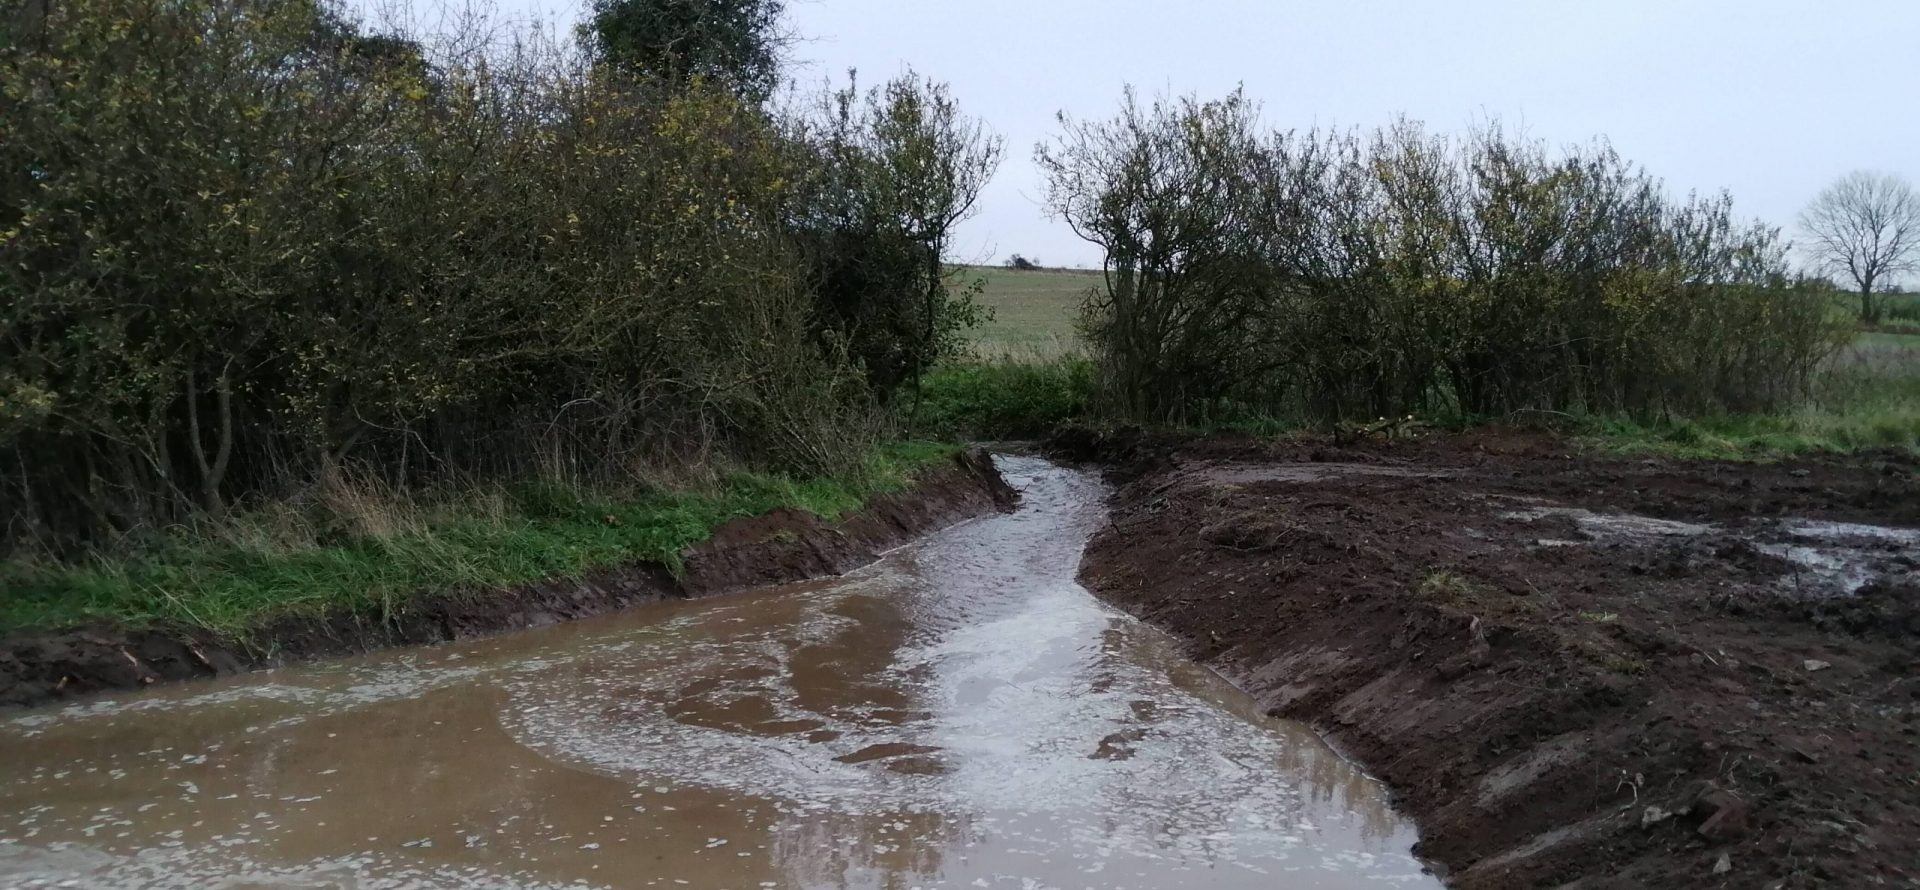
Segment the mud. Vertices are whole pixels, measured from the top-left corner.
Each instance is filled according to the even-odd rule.
[[[873,561],[878,555],[929,531],[984,512],[1012,509],[1013,493],[998,476],[985,452],[974,450],[958,455],[953,464],[924,471],[906,491],[874,498],[864,509],[835,523],[801,511],[782,511],[726,523],[711,539],[683,553],[683,571],[677,576],[662,564],[642,561],[595,571],[582,578],[539,582],[504,590],[458,590],[420,598],[384,621],[346,612],[285,618],[260,629],[242,643],[182,629],[129,630],[108,626],[0,637],[0,709],[84,696],[104,691],[144,688],[165,681],[205,678],[384,648],[461,640],[582,618],[652,602],[702,596],[843,573]]]
[[[518,634],[193,683],[0,716],[0,886],[279,887],[1110,888],[1437,887],[1410,852],[1418,836],[1387,803],[1385,789],[1297,723],[1275,719],[1217,675],[1183,658],[1167,635],[1100,603],[1073,580],[1086,540],[1105,519],[1099,480],[1030,459],[1009,459],[1006,476],[1022,489],[1020,510],[959,524],[847,575],[716,598],[664,602]]]
[[[1080,432],[1056,442],[1063,454],[1106,461],[1121,487],[1110,524],[1091,542],[1081,580],[1099,596],[1178,635],[1191,654],[1246,688],[1271,714],[1309,721],[1390,786],[1421,827],[1420,851],[1461,887],[1920,887],[1920,469],[1911,457],[1893,454],[1760,465],[1587,457],[1553,437],[1497,432],[1345,447],[1320,442],[1190,441]]]

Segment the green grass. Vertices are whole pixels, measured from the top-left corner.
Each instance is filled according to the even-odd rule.
[[[536,483],[467,493],[431,504],[363,496],[349,509],[299,511],[284,505],[230,518],[214,528],[175,532],[136,556],[96,557],[78,564],[18,560],[0,565],[0,632],[68,628],[101,621],[131,627],[169,626],[201,628],[239,640],[267,620],[285,614],[316,614],[341,610],[372,616],[391,615],[422,594],[484,591],[544,579],[577,577],[590,569],[641,560],[658,560],[678,569],[679,554],[726,521],[785,507],[835,517],[856,509],[873,495],[902,488],[917,469],[951,456],[955,446],[905,442],[872,454],[864,470],[843,479],[797,479],[742,473],[690,491],[658,491],[622,498]],[[353,532],[331,529],[345,518],[355,519]]]
[[[1583,441],[1599,450],[1622,453],[1650,453],[1692,458],[1769,459],[1805,453],[1848,453],[1878,448],[1920,453],[1920,343],[1889,342],[1883,335],[1867,334],[1818,376],[1812,396],[1807,405],[1784,413],[1691,418],[1652,423],[1617,418],[1595,422]]]
[[[1085,294],[1103,283],[1099,272],[1076,270],[1017,270],[994,267],[967,267],[959,270],[964,283],[984,278],[985,284],[978,301],[993,311],[993,319],[974,330],[973,337],[977,352],[984,358],[1048,359],[1078,351],[1079,338],[1075,326]]]
[[[1900,413],[1857,415],[1798,412],[1793,414],[1716,417],[1648,423],[1617,419],[1598,422],[1595,431],[1581,439],[1599,451],[1623,454],[1654,454],[1693,459],[1768,460],[1800,454],[1821,453],[1841,454],[1880,448],[1920,452],[1920,415],[1910,411]]]
[[[918,433],[945,438],[1008,439],[1042,437],[1063,423],[1086,418],[1089,410],[1093,377],[1091,364],[1084,359],[1064,358],[1046,362],[1005,362],[957,364],[943,367],[928,375],[922,383],[920,402],[912,418]]]
[[[1920,352],[1920,334],[1883,331],[1862,332],[1849,351],[1855,354],[1869,354],[1879,352],[1892,352],[1905,351]]]

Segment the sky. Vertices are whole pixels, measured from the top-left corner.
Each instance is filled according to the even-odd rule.
[[[794,79],[816,84],[856,67],[864,83],[877,83],[908,68],[950,84],[962,107],[1006,139],[1006,158],[957,240],[960,261],[997,261],[1017,252],[1050,265],[1098,266],[1100,253],[1043,211],[1044,182],[1032,161],[1034,145],[1056,133],[1058,111],[1085,118],[1111,115],[1128,83],[1143,92],[1219,96],[1243,84],[1272,128],[1373,127],[1405,114],[1440,132],[1457,132],[1490,118],[1556,145],[1606,136],[1624,157],[1642,164],[1675,192],[1729,190],[1739,212],[1793,232],[1794,216],[1824,185],[1854,168],[1889,170],[1920,182],[1920,0],[1587,0],[1191,0],[1184,2],[1121,0],[789,0]],[[573,0],[510,0],[553,20],[573,16]]]

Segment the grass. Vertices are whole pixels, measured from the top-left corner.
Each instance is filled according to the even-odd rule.
[[[1088,291],[1103,283],[1099,272],[1078,270],[1022,270],[977,266],[960,269],[962,282],[985,281],[978,300],[993,311],[993,319],[973,331],[976,353],[983,359],[1043,360],[1079,351],[1079,338],[1075,326],[1081,305]]]
[[[1653,424],[1617,418],[1597,422],[1583,441],[1606,452],[1663,454],[1677,457],[1719,459],[1770,459],[1807,453],[1848,453],[1875,448],[1920,452],[1920,347],[1893,348],[1857,346],[1820,375],[1808,405],[1782,413],[1689,418]]]
[[[36,629],[58,629],[103,622],[132,627],[171,626],[203,629],[238,640],[274,617],[345,610],[371,616],[393,615],[421,595],[495,589],[544,579],[577,577],[590,569],[650,559],[678,568],[679,554],[728,520],[791,507],[833,518],[857,509],[871,496],[903,487],[917,469],[951,456],[955,446],[907,442],[886,447],[871,455],[864,470],[844,478],[804,479],[741,473],[690,490],[657,490],[624,497],[541,484],[497,488],[430,503],[382,495],[362,487],[335,493],[304,509],[283,505],[239,515],[212,527],[177,531],[136,556],[96,557],[77,564],[18,560],[0,565],[0,633]]]
[[[1863,332],[1855,343],[1850,353],[1855,359],[1871,357],[1873,353],[1907,351],[1920,352],[1920,333],[1903,333],[1884,330]]]
[[[1063,358],[1045,362],[976,362],[945,366],[928,375],[922,383],[921,401],[912,418],[916,430],[922,434],[947,438],[1004,439],[1041,437],[1063,423],[1086,418],[1092,393],[1093,374],[1091,364],[1083,359]]]

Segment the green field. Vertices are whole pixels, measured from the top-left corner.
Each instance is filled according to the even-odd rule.
[[[961,270],[961,282],[985,281],[978,300],[993,311],[993,319],[975,330],[973,337],[979,357],[991,359],[1010,358],[1046,359],[1077,351],[1078,338],[1074,327],[1079,308],[1088,291],[1101,286],[1100,272],[1050,269],[1026,271],[995,267],[968,267]]]
[[[1867,332],[1860,335],[1852,348],[1864,352],[1920,352],[1920,334],[1912,334],[1885,332]]]
[[[985,281],[978,300],[993,311],[993,319],[974,330],[972,337],[985,358],[1018,357],[1025,351],[1043,358],[1074,349],[1079,339],[1074,326],[1087,292],[1103,284],[1099,271],[1060,269],[1026,271],[997,267],[969,266],[960,270],[961,282]],[[1882,332],[1865,332],[1838,358],[1842,364],[1903,365],[1920,375],[1920,334]],[[1904,295],[1888,296],[1890,309],[1906,300],[1920,306],[1920,298]],[[1843,308],[1852,309],[1850,301]]]

